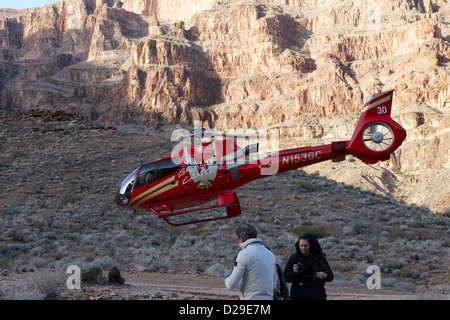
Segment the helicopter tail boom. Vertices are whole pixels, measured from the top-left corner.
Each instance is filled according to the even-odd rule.
[[[330,160],[337,162],[344,160],[347,155],[352,155],[358,158],[365,163],[372,164],[390,159],[390,154],[398,148],[406,137],[406,131],[396,122],[391,117],[391,113],[393,90],[370,95],[365,104],[352,136],[350,140],[344,141],[335,141],[330,144],[312,147],[304,147],[285,150],[281,150],[269,156],[261,161],[263,166],[268,166],[270,170],[265,174],[261,172],[261,177],[275,174],[295,169],[316,163]],[[249,175],[254,177],[256,173]]]

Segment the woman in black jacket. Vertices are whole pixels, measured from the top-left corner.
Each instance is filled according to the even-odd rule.
[[[334,276],[332,271],[327,261],[316,236],[310,233],[307,233],[299,237],[301,238],[295,243],[296,253],[292,254],[286,264],[283,275],[287,283],[292,283],[289,297],[293,300],[326,300],[326,294],[324,284],[333,280]]]

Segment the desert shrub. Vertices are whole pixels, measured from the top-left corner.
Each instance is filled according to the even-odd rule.
[[[205,267],[200,262],[196,262],[194,265],[194,270],[197,272],[205,272]]]
[[[420,276],[420,272],[409,267],[410,266],[406,266],[402,268],[401,267],[399,274],[403,277],[415,279],[418,279]]]
[[[79,195],[72,193],[63,193],[65,194],[61,195],[61,200],[62,204],[72,204],[77,202],[81,200],[81,195]]]
[[[2,158],[4,159],[0,159],[0,168],[7,168],[12,166],[11,160],[8,158]]]
[[[81,273],[81,280],[83,283],[92,284],[101,284],[103,281],[103,271],[101,267],[97,266],[92,266],[94,267],[90,267],[87,271]]]
[[[389,269],[400,269],[408,265],[408,263],[403,259],[390,259],[390,260],[386,262],[386,267]]]
[[[292,233],[296,235],[296,236],[300,236],[305,233],[311,233],[317,236],[317,238],[322,238],[327,236],[327,232],[325,230],[322,226],[317,226],[306,224],[308,225],[299,225],[295,227],[292,229]]]
[[[294,191],[303,190],[307,192],[316,192],[320,190],[321,186],[311,182],[300,180],[302,181],[297,181],[291,184],[290,189]]]
[[[47,266],[48,265],[48,261],[42,258],[38,257],[34,257],[30,259],[30,264],[37,268],[43,268]]]
[[[211,276],[222,277],[223,277],[225,270],[224,265],[221,263],[215,263],[206,269],[206,273]]]
[[[173,259],[172,259],[166,254],[162,253],[158,250],[152,247],[143,247],[134,251],[134,260],[133,264],[135,269],[141,271],[147,271],[151,272],[162,271],[166,271],[172,268]]]
[[[59,295],[65,290],[66,278],[65,270],[59,269],[53,271],[49,269],[41,269],[33,274],[30,282],[31,288],[40,292],[44,295],[43,298],[52,300],[58,298]]]
[[[13,264],[13,260],[11,258],[7,257],[1,257],[0,260],[0,269],[9,269],[12,264]]]

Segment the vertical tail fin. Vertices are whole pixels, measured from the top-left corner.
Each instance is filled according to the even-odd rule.
[[[391,117],[392,99],[394,90],[384,92],[376,93],[369,96],[365,104],[351,139],[347,148],[352,154],[367,163],[371,164],[389,159],[391,153],[399,147],[406,137],[406,131],[396,122]]]

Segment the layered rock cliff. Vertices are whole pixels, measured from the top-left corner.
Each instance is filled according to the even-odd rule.
[[[337,1],[327,0],[63,0],[36,9],[16,10],[0,9],[0,108],[63,110],[81,114],[88,120],[107,124],[179,124],[190,127],[195,120],[202,120],[204,126],[220,129],[278,127],[284,145],[319,143],[340,139],[348,139],[367,95],[377,90],[395,89],[394,104],[394,118],[408,130],[408,137],[391,161],[390,168],[408,173],[437,169],[449,170],[450,164],[449,122],[450,98],[450,3],[446,0],[352,0]]]

